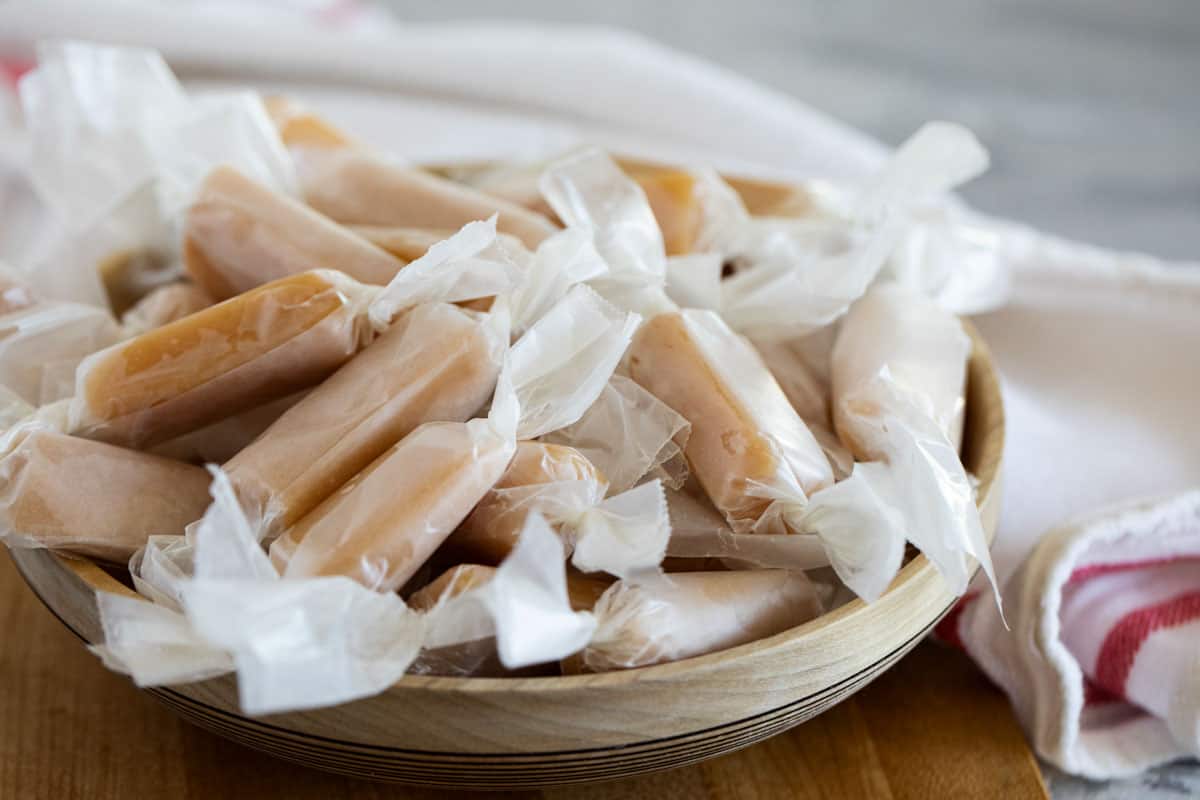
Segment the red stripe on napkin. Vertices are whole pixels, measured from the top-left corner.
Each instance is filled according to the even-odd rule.
[[[1067,582],[1071,584],[1102,575],[1152,567],[1181,562],[1200,562],[1200,555],[1187,555],[1114,563],[1101,563],[1091,564],[1078,568],[1072,572]]]
[[[1120,619],[1106,635],[1096,660],[1095,684],[1120,697],[1125,697],[1126,685],[1138,651],[1149,636],[1156,631],[1181,625],[1200,617],[1200,592],[1189,592],[1160,603],[1130,612]]]
[[[34,62],[18,59],[0,59],[0,81],[15,87],[20,77],[35,66]]]
[[[934,635],[946,643],[960,650],[966,650],[960,634],[959,625],[962,614],[967,605],[978,597],[978,591],[966,593],[934,628]]]

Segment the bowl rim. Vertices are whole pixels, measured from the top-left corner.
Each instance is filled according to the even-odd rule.
[[[514,678],[492,677],[405,675],[385,690],[437,690],[467,693],[486,693],[502,691],[572,691],[668,680],[687,672],[714,666],[723,662],[795,645],[815,632],[832,626],[847,625],[858,615],[894,600],[897,593],[905,586],[921,580],[941,580],[937,570],[924,554],[919,554],[904,565],[883,595],[870,604],[856,598],[834,610],[805,623],[774,635],[711,653],[671,662],[599,673]],[[974,454],[974,473],[979,481],[976,504],[982,506],[997,488],[1005,435],[1005,418],[999,380],[990,350],[975,326],[968,319],[959,319],[973,344],[968,363],[968,419],[972,407],[979,407],[985,415],[979,422],[987,431],[981,451]],[[94,591],[108,591],[150,602],[111,576],[89,559],[50,552],[59,563]],[[996,534],[985,530],[990,548]]]

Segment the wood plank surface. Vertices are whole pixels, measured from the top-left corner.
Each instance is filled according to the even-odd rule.
[[[0,625],[6,636],[0,652],[0,798],[120,800],[167,797],[184,800],[226,797],[309,799],[328,798],[410,800],[453,797],[478,798],[487,795],[393,786],[323,774],[255,753],[184,723],[121,676],[110,673],[46,610],[24,584],[7,555],[0,558]],[[1012,800],[1046,797],[1039,771],[1003,696],[958,652],[927,642],[861,693],[805,725],[740,752],[683,769],[618,782],[503,794],[515,800],[617,800],[624,797],[664,800],[765,800],[772,798],[966,798],[1003,796]]]

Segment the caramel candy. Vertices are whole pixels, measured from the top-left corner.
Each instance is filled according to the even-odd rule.
[[[122,324],[128,329],[138,332],[150,330],[180,319],[212,305],[212,300],[203,290],[189,283],[175,283],[156,288],[146,295],[123,315]]]
[[[147,451],[165,457],[196,464],[221,464],[231,459],[250,444],[278,419],[286,411],[293,406],[307,394],[307,389],[288,396],[240,413],[154,446]]]
[[[553,503],[552,499],[523,492],[523,488],[566,481],[587,483],[589,506],[603,501],[608,482],[583,454],[571,447],[532,441],[519,442],[515,455],[504,474],[446,543],[446,549],[459,559],[473,561],[483,564],[498,564],[514,549],[529,512],[536,510],[545,512]]]
[[[457,230],[470,221],[487,219],[498,212],[498,230],[515,236],[531,249],[557,230],[554,224],[543,216],[510,202],[488,195],[454,182],[364,151],[346,148],[337,150],[306,149],[296,158],[306,201],[318,211],[343,224]]]
[[[465,423],[428,423],[415,430],[286,531],[271,547],[271,558],[284,577],[345,575],[377,591],[393,591],[404,585],[503,474],[513,454],[512,444],[495,434],[484,419]]]
[[[500,367],[496,344],[485,319],[447,304],[422,305],[401,317],[388,331],[278,419],[260,437],[224,465],[229,477],[244,499],[254,502],[276,530],[293,524],[396,443],[426,421],[466,421],[488,401]]]
[[[402,262],[348,230],[293,199],[273,192],[227,167],[218,167],[207,176],[187,213],[183,237],[184,265],[192,279],[216,300],[228,298],[273,280],[315,269],[337,269],[363,283],[384,285],[404,266]]]
[[[80,364],[72,408],[72,431],[86,437],[132,447],[143,447],[162,442],[318,383],[356,353],[364,336],[361,311],[363,287],[337,272],[314,271],[276,281],[91,355]]]
[[[755,350],[711,311],[690,310],[660,314],[645,324],[635,336],[629,352],[629,376],[692,423],[692,431],[684,451],[693,473],[711,500],[739,533],[751,529],[772,501],[761,494],[764,487],[794,493],[797,487],[808,496],[833,482],[832,470],[825,455]]]
[[[416,260],[425,254],[431,246],[453,235],[456,231],[448,229],[439,229],[373,226],[365,225],[348,226],[350,230],[399,259],[407,263]]]
[[[448,569],[432,582],[416,592],[409,598],[408,605],[412,608],[424,611],[431,609],[444,599],[455,597],[489,582],[494,576],[496,571],[495,567],[473,564],[463,564]]]
[[[594,610],[600,624],[591,642],[581,653],[563,663],[566,672],[603,671],[651,665],[703,655],[771,636],[813,619],[823,612],[813,583],[802,573],[779,570],[743,570],[670,574],[669,578],[647,583],[617,582],[601,597]]]
[[[877,450],[870,442],[872,422],[885,413],[907,413],[899,407],[906,397],[919,398],[922,414],[929,414],[950,443],[960,445],[965,411],[966,366],[972,345],[959,320],[922,294],[900,286],[886,284],[875,287],[854,304],[842,323],[832,354],[833,419],[838,435],[860,461],[885,460],[886,454]]]
[[[679,255],[691,252],[700,231],[703,220],[703,209],[697,191],[697,181],[688,171],[674,168],[635,163],[624,163],[621,168],[641,186],[662,232],[667,255]]]
[[[289,147],[342,147],[352,145],[353,141],[350,137],[319,116],[300,105],[283,96],[270,96],[263,98],[263,103],[284,144]]]
[[[125,562],[154,534],[181,534],[186,525],[200,518],[209,504],[209,474],[202,468],[155,456],[44,430],[29,432],[0,463],[4,499],[0,506],[0,519],[6,531],[46,547],[117,562]]]

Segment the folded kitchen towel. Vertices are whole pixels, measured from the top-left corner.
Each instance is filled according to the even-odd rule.
[[[1171,264],[1066,242],[1013,223],[978,219],[994,231],[1012,289],[1004,306],[975,317],[1003,373],[1008,424],[1004,508],[994,556],[1005,585],[1009,632],[986,597],[966,602],[945,626],[1010,697],[1038,752],[1068,771],[1099,778],[1128,774],[1167,760],[1200,753],[1200,621],[1200,492],[1200,430],[1194,405],[1200,386],[1200,264]],[[248,84],[295,93],[368,141],[415,160],[546,156],[584,141],[637,155],[710,163],[727,170],[783,178],[863,178],[883,163],[885,148],[810,108],[711,65],[628,34],[603,29],[511,24],[411,25],[396,23],[372,8],[343,0],[276,0],[267,4],[121,1],[99,8],[73,0],[16,1],[0,6],[0,56],[17,72],[40,37],[72,37],[157,47],[191,84],[207,88]],[[0,157],[20,161],[20,145],[0,136]]]

